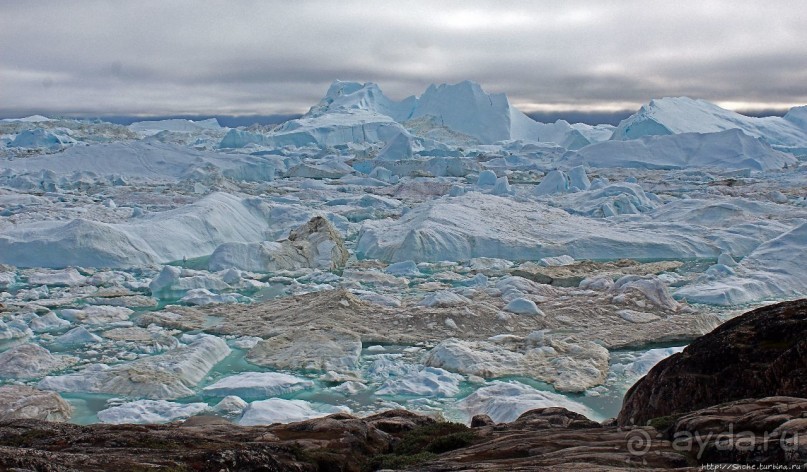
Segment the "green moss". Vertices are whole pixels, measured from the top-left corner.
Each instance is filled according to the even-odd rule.
[[[17,435],[7,435],[0,438],[0,445],[11,447],[31,447],[41,440],[53,439],[53,433],[47,430],[33,429],[29,430],[26,430]]]
[[[311,451],[303,451],[298,455],[296,456],[298,460],[316,465],[317,469],[322,471],[339,470],[339,464],[344,463],[344,456],[325,450],[313,450]]]
[[[786,350],[790,348],[794,343],[788,340],[781,340],[767,339],[760,342],[760,347],[764,349],[779,350]]]
[[[464,447],[472,443],[475,436],[467,426],[457,423],[443,422],[439,422],[417,428],[404,434],[400,442],[394,449],[394,453],[399,455],[412,454],[416,454],[425,451],[432,452],[437,454]]]
[[[437,454],[430,452],[423,452],[413,455],[403,455],[389,454],[377,456],[371,460],[370,470],[387,469],[394,469],[392,470],[404,469],[427,462],[437,457]]]
[[[144,436],[131,438],[127,443],[127,447],[157,450],[171,450],[178,449],[179,445],[171,439],[151,436],[147,435],[142,435]]]
[[[661,432],[665,431],[674,426],[677,421],[681,415],[670,415],[654,418],[648,421],[648,425],[652,427]]]
[[[403,469],[427,462],[435,458],[440,454],[472,445],[476,438],[472,430],[463,424],[444,422],[438,422],[413,429],[402,436],[400,441],[393,449],[392,454],[379,455],[370,460],[368,470],[387,469]]]

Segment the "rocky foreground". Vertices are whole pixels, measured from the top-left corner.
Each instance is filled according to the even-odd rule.
[[[619,419],[598,423],[562,408],[544,408],[526,412],[513,422],[496,424],[485,416],[476,416],[469,427],[399,410],[359,418],[343,413],[297,423],[247,427],[233,425],[220,418],[198,416],[181,423],[162,425],[100,425],[82,426],[31,420],[7,420],[0,423],[0,468],[7,470],[59,471],[64,470],[355,471],[393,469],[436,471],[481,470],[556,470],[695,469],[705,464],[807,465],[807,390],[803,379],[807,361],[807,299],[758,308],[727,323],[656,366],[629,391]]]

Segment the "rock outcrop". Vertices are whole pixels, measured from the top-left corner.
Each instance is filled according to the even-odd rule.
[[[642,425],[655,418],[682,414],[734,400],[775,396],[807,397],[807,302],[807,298],[759,308],[726,322],[710,333],[695,340],[682,352],[663,360],[627,392],[618,420],[620,425],[637,424]]]
[[[105,471],[135,470],[262,471],[366,471],[383,469],[429,471],[553,471],[699,470],[703,464],[775,464],[779,466],[801,465],[807,460],[807,445],[792,440],[807,431],[803,415],[807,412],[807,398],[775,397],[729,403],[691,413],[674,422],[638,427],[621,428],[612,423],[600,424],[565,408],[554,407],[529,410],[511,422],[496,424],[484,414],[474,418],[471,428],[461,424],[435,421],[431,418],[402,410],[392,410],[361,418],[343,413],[293,423],[246,427],[233,425],[221,417],[196,416],[184,421],[161,425],[99,424],[85,426],[29,420],[0,421],[0,470],[82,470]]]
[[[691,451],[700,463],[720,463],[804,464],[807,460],[807,445],[804,439],[807,433],[807,399],[788,397],[768,397],[760,399],[748,399],[712,407],[682,416],[669,433],[670,438],[682,447],[692,440],[695,446]]]
[[[371,457],[389,452],[403,434],[432,423],[433,419],[403,411],[391,411],[360,419],[346,414],[340,414],[284,425],[240,427],[216,417],[194,417],[184,422],[165,425],[111,425],[97,424],[86,426],[19,420],[0,424],[0,453],[0,470],[82,470],[105,471],[141,470],[256,471],[301,471],[334,470],[360,472]]]

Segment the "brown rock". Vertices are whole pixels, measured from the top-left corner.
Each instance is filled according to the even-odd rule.
[[[710,333],[695,340],[682,352],[663,360],[629,390],[625,397],[618,419],[620,425],[637,424],[642,425],[655,418],[681,414],[734,400],[775,396],[807,397],[807,298],[759,308],[727,322]]]
[[[479,439],[472,445],[444,453],[437,458],[408,470],[430,471],[505,470],[509,471],[580,470],[614,471],[619,470],[647,470],[684,468],[691,464],[686,456],[673,450],[670,441],[659,439],[660,433],[652,428],[630,430],[613,427],[605,428],[581,415],[561,408],[544,408],[528,411],[512,423],[481,427],[473,429]],[[643,441],[638,449],[629,449],[632,441]]]
[[[380,466],[417,471],[549,471],[698,470],[698,464],[713,463],[798,464],[805,462],[807,446],[788,443],[793,431],[803,431],[807,398],[775,397],[729,403],[690,413],[674,423],[668,436],[653,427],[629,428],[602,425],[560,407],[530,410],[511,423],[482,426],[472,429],[401,410],[388,411],[364,418],[343,414],[283,425],[243,427],[207,418],[166,425],[97,425],[85,426],[29,420],[17,420],[0,423],[0,470],[17,469],[52,471],[75,470],[112,471],[158,469],[213,471],[364,471]],[[742,445],[753,438],[761,448],[747,451]]]
[[[675,448],[687,453],[700,463],[775,464],[783,466],[803,465],[807,460],[807,443],[805,433],[807,429],[807,418],[802,417],[807,411],[807,399],[790,397],[769,397],[760,399],[747,399],[716,406],[694,412],[681,417],[676,423],[670,438]]]
[[[471,420],[471,428],[477,428],[481,427],[494,425],[496,423],[488,415],[482,414],[480,415],[475,415]]]

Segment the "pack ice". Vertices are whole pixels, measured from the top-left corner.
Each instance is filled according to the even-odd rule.
[[[377,84],[335,80],[305,115],[278,125],[226,128],[213,119],[140,121],[127,125],[40,116],[0,120],[0,392],[3,418],[36,418],[54,421],[156,423],[179,421],[195,415],[215,415],[243,426],[293,421],[341,412],[364,415],[399,407],[466,422],[477,413],[505,422],[532,408],[561,406],[601,419],[615,416],[622,394],[651,366],[748,306],[807,295],[807,279],[799,263],[807,248],[807,107],[796,107],[782,117],[749,118],[704,101],[682,97],[655,99],[617,126],[534,122],[500,93],[489,94],[474,82],[435,85],[399,101],[386,96]]]

